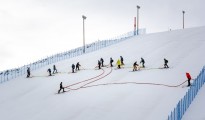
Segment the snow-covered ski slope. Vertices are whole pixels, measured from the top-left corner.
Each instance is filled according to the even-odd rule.
[[[33,78],[25,78],[26,75],[15,79],[0,85],[0,119],[3,120],[165,120],[176,105],[176,104],[184,95],[188,88],[186,87],[187,83],[177,86],[186,80],[185,72],[190,72],[190,73],[194,79],[205,64],[205,58],[204,54],[205,48],[205,27],[197,27],[199,28],[194,28],[158,33],[143,35],[134,37],[126,41],[107,47],[95,52],[89,53],[84,55],[59,62],[55,64],[60,73],[56,74],[54,76],[48,77],[47,69],[52,67],[52,65],[47,66],[36,71],[31,71]],[[105,67],[101,70],[96,70],[94,69],[97,64],[97,59],[104,58],[106,66],[109,62],[110,57],[114,58],[114,63],[116,63],[120,56],[123,56],[125,65],[123,69],[118,70]],[[146,68],[136,72],[132,72],[132,64],[136,61],[139,63],[141,57],[145,58],[145,64]],[[67,86],[79,82],[87,80],[87,81],[69,87],[75,89],[61,94],[56,94],[59,88],[60,82],[63,82],[63,86]],[[71,65],[79,61],[83,69],[76,73],[71,74]],[[156,69],[164,66],[164,58],[169,60],[170,69]],[[104,84],[105,83],[128,83],[126,84],[113,84],[91,87],[87,87],[93,85]],[[79,89],[81,86],[86,87]],[[68,91],[70,89],[64,89]]]

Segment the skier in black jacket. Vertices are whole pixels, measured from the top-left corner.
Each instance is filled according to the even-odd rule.
[[[28,66],[27,71],[27,78],[30,77],[30,68]]]
[[[53,74],[57,73],[57,70],[55,65],[53,65]]]
[[[63,93],[64,91],[65,93],[64,88],[62,84],[62,81],[60,84],[60,89],[58,91],[59,94],[62,89],[63,91]]]
[[[142,63],[142,67],[144,68],[145,67],[144,63],[145,65],[145,61],[142,57],[140,63]]]
[[[72,73],[74,73],[75,67],[74,63],[73,65],[72,63]]]
[[[79,70],[77,71],[81,70],[78,68],[82,65],[79,64],[79,62],[77,62],[76,67],[76,71]]]
[[[164,68],[169,68],[168,64],[167,66],[168,60],[164,58]]]
[[[124,65],[124,61],[123,63],[124,60],[122,56],[120,56],[121,64],[122,65]]]
[[[49,71],[49,76],[52,76],[50,67],[47,71],[48,73]]]
[[[112,63],[115,61],[111,58],[110,59],[110,66],[113,67]]]
[[[102,57],[100,60],[101,62],[101,66],[104,67],[104,63],[103,65],[104,61]]]
[[[98,68],[101,69],[101,63],[99,59],[98,62]]]
[[[134,62],[133,67],[133,71],[137,71],[138,70],[137,67],[138,66],[137,62],[138,61]]]

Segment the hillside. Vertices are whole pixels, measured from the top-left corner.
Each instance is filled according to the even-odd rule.
[[[56,74],[54,76],[48,77],[47,69],[52,67],[52,65],[42,68],[36,71],[31,71],[33,78],[25,78],[26,75],[0,85],[0,119],[5,120],[88,120],[162,120],[166,119],[171,110],[175,107],[176,103],[183,97],[188,88],[186,87],[187,83],[177,86],[185,81],[186,79],[185,72],[190,72],[193,78],[197,76],[199,72],[204,65],[205,57],[203,53],[205,50],[205,27],[197,27],[199,28],[194,28],[158,33],[143,35],[134,37],[126,41],[101,49],[101,50],[70,59],[59,62],[55,64],[60,73]],[[104,58],[106,66],[109,62],[110,57],[113,57],[115,63],[120,56],[123,56],[125,65],[123,69],[110,68],[104,67],[103,70],[98,70],[94,69],[97,64],[97,62],[101,57]],[[89,80],[87,81],[70,87],[73,89],[77,89],[61,94],[56,94],[59,88],[60,82],[63,82],[63,86],[67,86],[85,80]],[[145,59],[145,64],[146,68],[136,72],[132,72],[132,65],[136,60],[139,64],[141,56]],[[76,73],[70,73],[72,64],[75,63],[80,62],[82,70]],[[112,84],[78,89],[82,85],[86,86],[104,84],[106,83],[124,83],[122,84]],[[170,68],[168,69],[160,69],[164,63],[164,58],[168,59]],[[133,82],[131,83],[125,83],[126,82]]]

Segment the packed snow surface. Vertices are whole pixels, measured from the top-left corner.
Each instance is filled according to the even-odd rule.
[[[195,79],[204,65],[205,58],[204,54],[205,48],[205,27],[199,27],[195,28],[143,35],[134,37],[130,39],[94,52],[85,54],[74,58],[55,63],[59,73],[52,76],[48,77],[47,69],[52,68],[53,64],[47,66],[35,71],[31,71],[33,78],[26,78],[26,75],[1,84],[0,85],[0,119],[3,120],[165,120],[176,105],[178,101],[182,98],[188,89],[187,85],[185,73],[189,72],[194,79]],[[115,68],[103,67],[101,71],[96,68],[98,59],[103,58],[105,66],[109,64],[110,56],[114,59]],[[132,72],[132,66],[135,61],[139,64],[141,56],[145,59],[145,68],[142,68],[140,71]],[[68,86],[81,81],[86,81],[69,87],[74,90],[65,89],[67,92],[60,94],[56,94],[59,89],[60,82],[63,82],[63,86]],[[75,63],[80,62],[81,66],[81,70],[76,73],[71,73],[71,65]],[[116,69],[116,63],[120,56],[123,56],[125,64],[122,69]],[[158,69],[163,67],[164,63],[164,58],[168,59],[170,69]],[[96,86],[91,85],[107,84],[105,83],[124,83],[122,84],[112,84]],[[184,82],[184,84],[179,85]]]
[[[190,106],[187,111],[184,115],[182,119],[183,120],[205,120],[204,110],[205,110],[204,106],[205,96],[204,97],[205,90],[205,86],[203,86],[199,92],[198,93],[198,94]]]

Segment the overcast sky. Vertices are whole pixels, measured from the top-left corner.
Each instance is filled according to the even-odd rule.
[[[82,15],[88,16],[85,21],[86,39],[86,43],[90,43],[97,40],[102,40],[107,38],[111,38],[116,36],[133,30],[134,18],[137,14],[136,4],[140,6],[139,25],[140,28],[146,28],[147,33],[159,32],[177,29],[182,29],[182,10],[185,10],[185,28],[201,26],[205,26],[205,14],[203,13],[205,10],[205,0],[0,0],[0,70],[3,70],[13,68],[24,65],[50,55],[77,47],[81,46],[83,44],[82,39]]]

